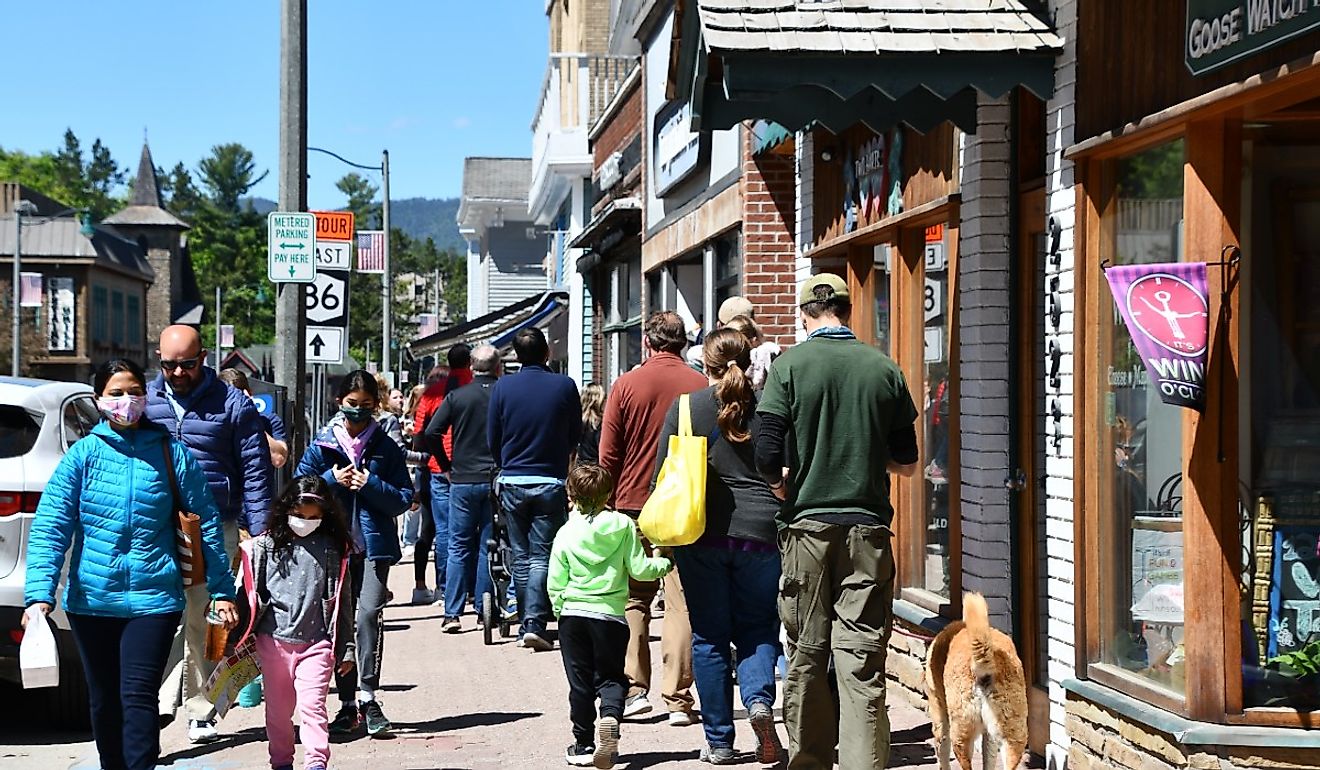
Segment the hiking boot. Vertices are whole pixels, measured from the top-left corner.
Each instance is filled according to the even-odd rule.
[[[767,704],[762,702],[752,703],[749,712],[749,721],[757,740],[756,755],[758,762],[764,765],[774,764],[778,762],[782,753],[782,746],[775,727],[773,709]]]
[[[600,719],[597,730],[597,741],[593,757],[593,766],[599,770],[607,770],[613,767],[617,753],[620,736],[619,718],[611,716],[605,716]]]
[[[714,747],[706,746],[701,749],[700,756],[700,761],[714,765],[735,764],[739,759],[738,755],[731,747]]]
[[[328,728],[331,735],[347,735],[355,733],[361,725],[361,716],[357,705],[353,703],[343,703],[338,713],[330,723]]]
[[[588,767],[592,766],[595,749],[593,746],[575,743],[568,746],[565,753],[565,758],[568,765],[583,767]]]
[[[382,737],[389,734],[393,726],[383,713],[380,705],[376,700],[364,702],[361,707],[366,725],[368,735],[372,737]]]

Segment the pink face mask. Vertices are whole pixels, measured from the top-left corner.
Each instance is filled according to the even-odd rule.
[[[143,415],[146,405],[146,396],[125,395],[119,396],[102,396],[97,399],[99,409],[112,424],[128,427],[136,424]]]

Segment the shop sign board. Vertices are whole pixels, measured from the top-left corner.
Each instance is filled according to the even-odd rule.
[[[1238,60],[1261,52],[1320,26],[1320,7],[1314,7],[1314,0],[1188,0],[1185,35],[1185,63],[1192,74],[1199,76]]]
[[[662,196],[694,173],[702,164],[708,143],[702,132],[691,131],[691,105],[685,101],[674,101],[666,104],[656,113],[652,160],[656,196]]]

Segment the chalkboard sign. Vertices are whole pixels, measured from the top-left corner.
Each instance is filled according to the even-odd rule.
[[[1303,525],[1293,524],[1281,524],[1275,529],[1270,600],[1269,641],[1268,656],[1273,657],[1300,649],[1310,642],[1320,639],[1320,523]]]

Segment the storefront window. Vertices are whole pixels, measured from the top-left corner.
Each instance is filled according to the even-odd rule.
[[[718,308],[726,299],[739,293],[739,257],[737,245],[737,235],[735,234],[721,239],[715,243],[715,307]]]
[[[924,242],[923,289],[924,337],[923,351],[924,437],[925,528],[926,532],[925,569],[922,587],[946,599],[950,597],[950,554],[949,529],[951,485],[949,481],[950,401],[950,332],[948,255],[944,227],[938,226],[927,229]],[[877,282],[877,298],[882,283]]]
[[[1240,485],[1247,496],[1243,532],[1243,688],[1245,705],[1287,707],[1305,711],[1320,709],[1320,492],[1320,301],[1320,188],[1313,171],[1320,166],[1320,148],[1296,145],[1285,128],[1277,132],[1256,126],[1251,193],[1247,200],[1252,228],[1241,270],[1241,340],[1250,344],[1242,351]]]
[[[889,355],[893,355],[890,342],[891,314],[890,295],[890,269],[891,249],[888,244],[878,244],[874,250],[874,276],[875,298],[874,302],[875,332],[874,346]]]
[[[1182,498],[1183,466],[1182,409],[1161,402],[1118,310],[1106,295],[1099,311],[1099,406],[1098,410],[1100,528],[1100,663],[1114,666],[1177,693],[1184,691],[1183,550]],[[1117,161],[1116,170],[1117,189],[1114,204],[1107,210],[1102,228],[1102,256],[1115,264],[1162,263],[1182,260],[1184,145],[1178,140]]]

